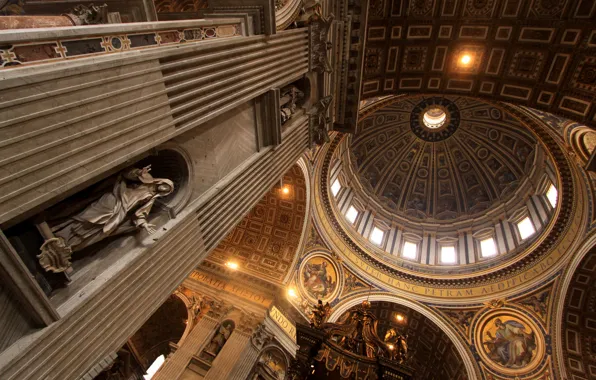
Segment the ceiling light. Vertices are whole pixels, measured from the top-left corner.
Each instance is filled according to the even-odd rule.
[[[398,322],[403,322],[405,318],[404,317],[403,315],[399,314],[398,315],[397,313],[396,318]]]
[[[237,263],[233,262],[229,262],[231,261],[228,262],[227,261],[225,265],[229,268],[233,270],[234,270],[238,269],[239,265]]]
[[[288,186],[284,186],[282,189],[282,193],[287,194],[289,194],[290,190]]]
[[[387,346],[389,350],[393,350],[394,349],[394,345],[392,344],[388,344]]]
[[[472,59],[471,55],[465,54],[460,58],[460,63],[463,65],[469,65],[471,63]]]
[[[289,288],[287,292],[289,297],[294,298],[298,297],[297,296],[296,290],[293,288]]]

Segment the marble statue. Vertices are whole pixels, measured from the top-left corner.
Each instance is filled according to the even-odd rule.
[[[212,360],[217,356],[232,333],[234,329],[233,323],[229,321],[224,321],[207,346],[204,351],[210,355],[202,355],[205,359]]]
[[[280,107],[281,125],[285,124],[296,112],[298,109],[298,105],[304,98],[304,92],[300,91],[297,87],[291,85],[281,89],[280,94]]]
[[[167,196],[174,191],[174,184],[170,179],[154,178],[150,174],[151,167],[147,166],[142,169],[133,168],[124,172],[119,175],[111,191],[104,194],[80,212],[70,216],[63,222],[51,227],[52,237],[46,236],[47,240],[41,248],[42,253],[38,257],[43,268],[57,272],[64,271],[72,253],[83,249],[108,237],[142,229],[151,234],[156,233],[155,226],[147,221],[148,215],[155,202],[158,198]],[[62,255],[58,259],[55,255]]]

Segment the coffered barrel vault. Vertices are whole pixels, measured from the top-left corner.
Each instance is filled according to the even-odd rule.
[[[362,87],[362,98],[391,94],[429,92],[469,95],[512,102],[558,114],[589,125],[595,125],[596,109],[592,103],[596,94],[596,31],[593,27],[596,11],[596,3],[590,0],[487,0],[372,0],[370,4]],[[467,56],[465,65],[460,61],[463,56]]]

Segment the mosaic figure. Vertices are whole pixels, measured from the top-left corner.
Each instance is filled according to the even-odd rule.
[[[489,358],[499,364],[508,368],[522,368],[528,365],[535,354],[536,344],[535,334],[531,329],[527,329],[525,325],[516,320],[509,320],[505,321],[497,317],[494,321],[494,328],[490,328],[484,334],[489,338],[483,342],[485,349],[488,354]]]

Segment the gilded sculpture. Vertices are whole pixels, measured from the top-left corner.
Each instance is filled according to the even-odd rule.
[[[40,229],[45,236],[46,240],[40,249],[39,262],[44,269],[59,272],[66,270],[70,265],[71,253],[79,251],[108,237],[122,234],[142,229],[151,234],[156,233],[155,226],[148,222],[147,218],[155,202],[159,198],[166,197],[174,191],[174,184],[170,179],[152,177],[150,173],[151,167],[147,166],[141,169],[134,168],[125,171],[120,174],[115,182],[111,191],[104,194],[81,211],[67,217],[66,220],[50,227],[44,224]]]
[[[402,363],[407,359],[408,346],[407,343],[407,335],[399,334],[396,330],[392,328],[387,331],[383,340],[379,337],[378,328],[378,319],[370,309],[372,305],[367,301],[363,301],[361,305],[349,311],[336,323],[324,322],[324,321],[330,313],[330,307],[328,303],[325,305],[319,300],[311,318],[311,326],[325,331],[332,341],[344,350],[373,359],[380,358],[384,358]],[[320,318],[321,314],[324,318]]]

